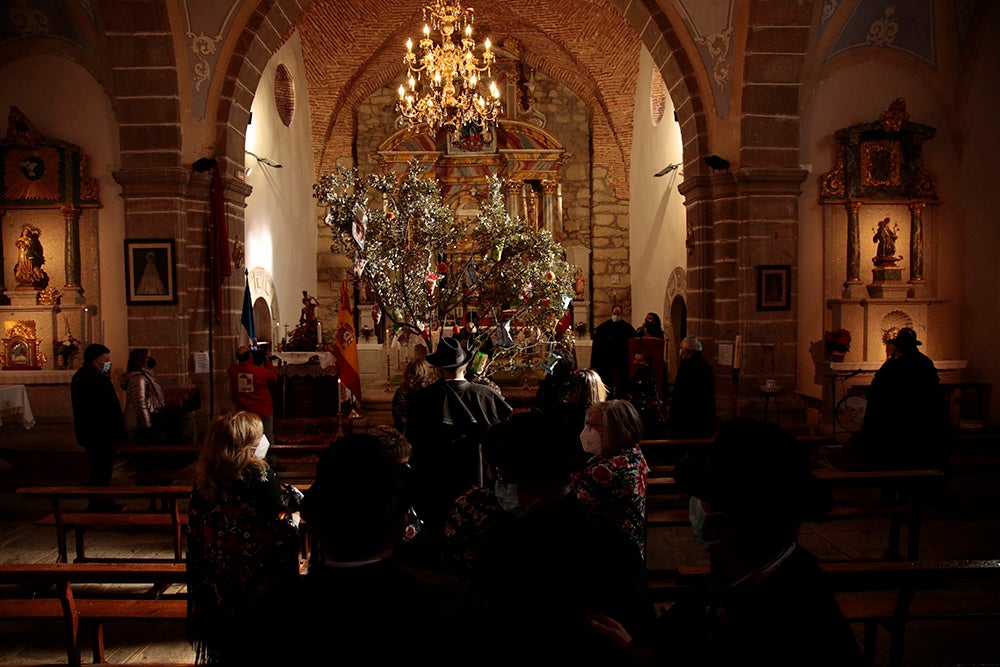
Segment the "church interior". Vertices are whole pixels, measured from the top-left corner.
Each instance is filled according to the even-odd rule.
[[[714,370],[718,417],[761,416],[808,436],[847,436],[858,427],[859,397],[887,356],[886,343],[906,326],[915,331],[948,391],[951,422],[957,433],[988,434],[1000,426],[1000,354],[992,327],[1000,320],[1000,238],[989,162],[1000,149],[995,113],[1000,102],[1000,3],[976,0],[464,0],[478,68],[469,87],[496,88],[462,102],[477,112],[448,127],[415,112],[411,87],[434,88],[413,56],[426,18],[455,0],[30,0],[8,3],[0,14],[0,108],[9,111],[0,147],[0,387],[17,387],[31,411],[34,439],[0,401],[0,440],[36,447],[40,431],[71,439],[70,381],[88,343],[106,344],[117,373],[133,348],[148,348],[177,419],[176,439],[196,443],[212,417],[234,409],[226,373],[247,333],[246,297],[255,339],[281,360],[275,416],[289,423],[349,415],[359,424],[388,423],[391,396],[421,342],[430,347],[477,316],[499,350],[511,344],[511,363],[493,362],[492,377],[519,408],[533,396],[556,336],[569,335],[579,368],[590,365],[593,331],[620,306],[622,318],[638,328],[647,312],[659,314],[665,334],[659,366],[668,392],[683,337],[697,335]],[[504,250],[483,229],[488,215],[522,224],[547,262],[533,285],[523,278],[493,307],[485,294],[501,280],[481,277]],[[388,292],[412,246],[379,236],[402,211],[415,211],[429,238],[412,296],[458,295],[447,307],[402,312]],[[346,413],[338,361],[344,339],[355,349],[359,387]],[[349,200],[330,175],[349,173],[386,186]],[[437,189],[418,195],[400,186],[411,172]],[[509,315],[530,301],[545,302],[519,320]]]

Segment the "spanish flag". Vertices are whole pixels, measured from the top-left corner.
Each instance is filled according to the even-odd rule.
[[[337,350],[337,364],[340,384],[349,390],[359,401],[361,397],[361,386],[357,343],[349,295],[348,281],[344,279],[341,285],[341,295],[335,342]]]

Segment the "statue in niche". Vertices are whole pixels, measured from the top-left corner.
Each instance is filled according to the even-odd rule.
[[[14,275],[18,286],[28,286],[43,289],[47,286],[49,278],[41,266],[45,263],[43,248],[39,239],[41,232],[38,228],[29,225],[25,225],[16,241],[16,245],[18,249],[18,259],[14,269]]]
[[[901,260],[902,256],[896,256],[895,242],[897,238],[898,226],[890,223],[890,218],[886,217],[879,221],[872,240],[877,244],[876,249],[876,255],[873,259],[873,263],[877,266],[882,267],[894,267],[897,261]]]

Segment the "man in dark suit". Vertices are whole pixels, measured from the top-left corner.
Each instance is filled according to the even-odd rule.
[[[121,405],[109,374],[111,365],[109,348],[96,342],[84,348],[83,365],[74,375],[70,385],[75,434],[78,445],[85,449],[90,469],[88,484],[92,486],[109,486],[112,480],[113,468],[113,457],[118,447],[127,437]],[[91,500],[86,511],[102,512],[120,510],[121,506],[108,499],[104,501]]]
[[[411,463],[414,473],[414,505],[418,515],[426,524],[429,540],[434,541],[442,537],[444,521],[454,500],[471,486],[482,482],[482,467],[480,453],[480,438],[487,428],[506,419],[514,411],[503,397],[490,386],[465,380],[465,369],[472,356],[457,339],[449,337],[441,340],[436,350],[425,359],[439,370],[441,378],[410,396],[407,405],[406,436],[413,448]]]
[[[612,317],[595,328],[593,335],[591,365],[600,375],[608,390],[608,398],[626,398],[627,385],[629,377],[629,340],[637,335],[634,327],[622,318],[622,307],[616,304],[612,309]]]

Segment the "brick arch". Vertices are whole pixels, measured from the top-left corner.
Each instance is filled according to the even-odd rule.
[[[699,89],[691,60],[677,36],[677,32],[668,17],[655,0],[610,0],[623,14],[650,54],[665,83],[676,113],[681,132],[683,151],[684,171],[689,177],[705,172],[701,158],[709,154],[708,127],[702,93]]]
[[[114,79],[113,101],[120,125],[121,168],[177,167],[181,156],[181,112],[176,73],[177,65],[169,16],[164,3],[144,3],[142,12],[135,12],[116,6],[130,3],[105,3],[103,16],[108,58]],[[154,114],[150,106],[149,97],[157,97]],[[162,70],[171,75],[161,75]]]

